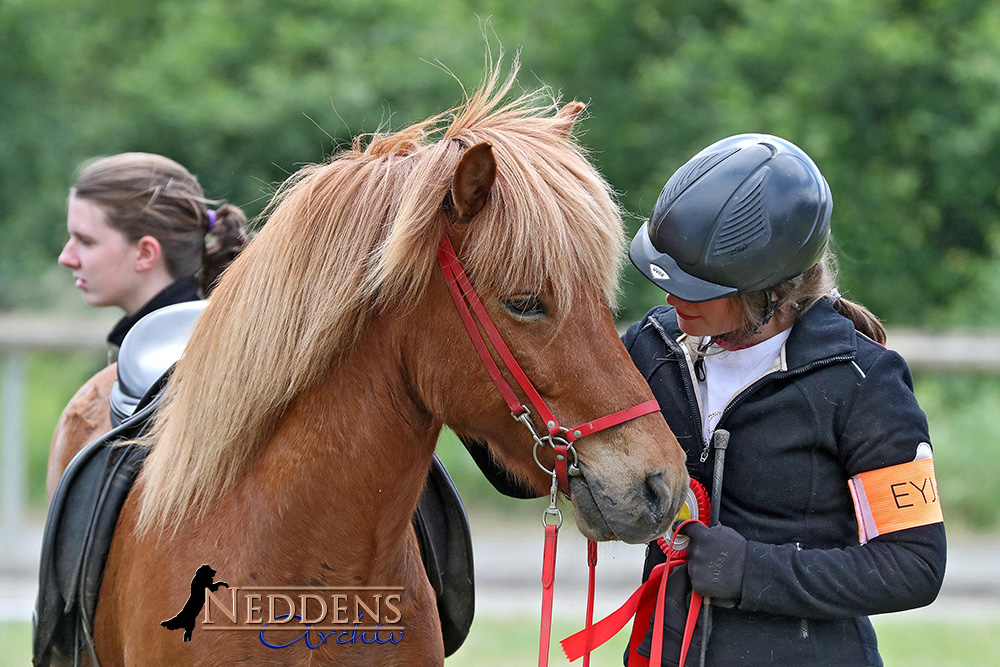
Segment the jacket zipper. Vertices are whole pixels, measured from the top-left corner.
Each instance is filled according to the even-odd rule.
[[[684,391],[687,397],[691,414],[697,427],[697,431],[701,441],[704,441],[702,426],[701,411],[697,397],[691,393],[694,386],[692,379],[693,370],[690,365],[690,362],[687,356],[676,341],[671,340],[664,330],[655,321],[651,320],[651,322],[658,331],[668,347],[678,359],[678,363],[681,369],[682,374],[685,378],[686,382],[683,383]]]
[[[816,368],[843,361],[852,361],[854,356],[837,356],[815,361],[797,368],[785,371],[774,371],[762,376],[752,383],[736,396],[731,399],[724,409],[717,423],[717,428],[721,426],[727,415],[752,392],[768,382],[778,379],[782,379],[804,373]],[[705,445],[702,452],[703,462],[708,458],[709,446]]]
[[[649,322],[656,328],[664,341],[674,354],[679,356],[683,363],[679,363],[687,381],[683,386],[703,444],[699,459],[700,464],[705,464],[711,453],[710,443],[705,443],[701,411],[699,404],[691,392],[694,387],[692,379],[694,372],[689,358],[678,342],[670,338],[662,327],[654,319]],[[733,408],[744,400],[746,396],[764,384],[773,380],[794,376],[824,366],[843,361],[854,361],[855,357],[842,355],[818,360],[794,369],[783,371],[776,371],[763,375],[730,400],[724,409],[716,426],[720,427],[723,421]]]
[[[809,639],[809,623],[808,618],[800,618],[800,639],[805,640]],[[798,552],[802,550],[802,546],[800,542],[794,542],[795,546]]]

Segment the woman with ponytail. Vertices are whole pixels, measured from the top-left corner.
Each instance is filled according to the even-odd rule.
[[[832,202],[830,187],[811,159],[794,144],[774,136],[751,134],[725,138],[697,154],[668,180],[651,215],[631,243],[630,258],[639,271],[667,293],[666,302],[629,328],[623,340],[638,368],[644,373],[674,434],[688,452],[688,472],[718,500],[716,525],[687,524],[689,562],[675,569],[665,590],[664,614],[636,632],[625,658],[631,664],[647,663],[656,622],[662,624],[662,665],[678,665],[691,590],[712,601],[698,617],[686,665],[882,665],[870,616],[927,605],[936,597],[944,573],[946,544],[926,419],[916,401],[906,362],[885,346],[885,329],[867,309],[844,299],[836,288],[834,258],[828,247]],[[666,557],[655,541],[648,546],[644,577]]]
[[[195,176],[177,162],[163,156],[144,153],[125,153],[84,162],[69,195],[67,224],[69,238],[57,261],[70,269],[88,305],[119,307],[125,314],[109,334],[110,357],[113,362],[126,332],[146,314],[168,305],[207,297],[222,271],[246,244],[246,217],[238,207],[227,204],[214,209]]]

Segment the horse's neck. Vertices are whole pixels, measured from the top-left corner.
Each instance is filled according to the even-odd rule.
[[[239,494],[271,505],[273,521],[262,521],[258,540],[280,545],[287,535],[308,535],[305,547],[336,570],[353,569],[354,577],[380,576],[370,570],[380,554],[399,550],[399,545],[407,539],[408,527],[425,479],[440,427],[413,396],[391,332],[377,326],[316,385],[294,399]],[[335,557],[340,564],[328,562]]]

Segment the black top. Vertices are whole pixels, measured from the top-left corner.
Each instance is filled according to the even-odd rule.
[[[730,432],[721,493],[720,523],[734,529],[748,540],[741,599],[735,609],[715,608],[707,664],[881,665],[869,616],[927,605],[937,596],[945,571],[946,545],[943,523],[886,533],[861,546],[847,479],[858,473],[913,461],[920,443],[930,443],[926,420],[914,396],[909,371],[902,357],[856,332],[851,322],[824,300],[805,313],[792,329],[784,348],[785,367],[754,382],[730,401],[717,426]],[[694,382],[681,346],[674,308],[661,305],[629,328],[623,341],[660,404],[664,416],[687,453],[688,471],[711,491],[714,452],[702,463],[702,426]],[[654,542],[648,550],[644,578],[663,555]]]
[[[200,298],[198,293],[199,285],[194,276],[187,276],[177,279],[158,293],[134,314],[124,317],[116,323],[107,338],[108,344],[114,348],[119,348],[125,336],[138,321],[148,314],[163,307],[179,303],[194,301]]]
[[[848,480],[853,475],[915,460],[919,444],[930,442],[926,418],[914,397],[910,373],[903,358],[855,331],[853,324],[823,299],[797,321],[784,346],[784,369],[761,377],[731,400],[717,426],[730,432],[718,519],[748,540],[741,598],[736,608],[714,607],[707,657],[708,665],[881,665],[874,628],[866,616],[925,606],[935,599],[945,574],[946,534],[941,523],[884,534],[861,546]],[[622,340],[660,405],[661,412],[687,454],[687,471],[711,492],[715,452],[702,461],[702,422],[695,385],[683,351],[674,308],[660,305],[630,327]],[[663,665],[677,664],[690,587],[684,572],[667,586]],[[498,491],[518,498],[538,495],[503,471],[484,451],[484,443],[464,442]],[[665,558],[655,542],[648,547],[643,579]],[[693,645],[686,664],[698,664],[700,651]],[[652,627],[638,652],[648,657]],[[701,623],[694,635],[696,645],[701,637]]]

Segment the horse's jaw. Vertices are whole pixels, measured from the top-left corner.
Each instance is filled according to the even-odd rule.
[[[582,474],[570,477],[569,483],[575,510],[574,515],[579,531],[590,539],[597,541],[618,540],[633,544],[645,543],[665,534],[681,507],[682,501],[671,489],[663,474],[658,472],[648,475],[643,483],[629,485],[623,488],[612,480],[603,480],[581,464],[580,469]]]

